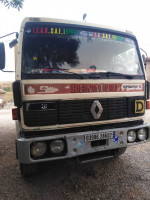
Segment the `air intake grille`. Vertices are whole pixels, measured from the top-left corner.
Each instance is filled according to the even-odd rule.
[[[129,117],[136,117],[144,114],[135,114],[134,110],[135,104],[135,99],[144,99],[144,96],[143,98],[139,97],[132,97],[128,98],[124,97],[124,98],[101,99],[79,100],[60,101],[50,102],[27,102],[23,104],[24,117],[24,121],[25,125],[32,127],[35,126],[46,126],[60,124],[81,123],[87,122],[98,121],[117,119]],[[101,116],[100,119],[94,119],[90,109],[91,109],[92,105],[95,100],[99,100],[103,108],[103,111]]]

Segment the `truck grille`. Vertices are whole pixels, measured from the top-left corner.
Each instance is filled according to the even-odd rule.
[[[23,106],[24,118],[24,122],[26,126],[34,127],[35,126],[46,126],[59,124],[63,124],[80,123],[97,121],[110,120],[123,118],[130,117],[135,117],[143,115],[143,112],[142,114],[136,113],[134,112],[135,106],[135,98],[136,100],[140,99],[140,100],[145,98],[143,97],[130,97],[128,98],[125,97],[121,98],[101,99],[79,100],[60,101],[46,102],[24,102]],[[100,119],[95,119],[92,114],[90,110],[92,106],[92,105],[95,100],[99,100],[103,108],[103,111],[101,116]]]

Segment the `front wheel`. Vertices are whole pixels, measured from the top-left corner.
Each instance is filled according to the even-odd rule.
[[[120,148],[118,151],[118,152],[115,157],[117,157],[125,153],[125,152],[127,148],[128,147],[122,147],[124,148]]]
[[[20,163],[20,170],[22,175],[25,176],[33,175],[37,173],[37,163],[30,164],[26,164]]]

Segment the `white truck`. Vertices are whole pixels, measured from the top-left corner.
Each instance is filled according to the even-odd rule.
[[[84,163],[86,162],[115,157],[125,152],[128,146],[140,144],[150,141],[150,124],[144,124],[144,119],[146,104],[146,99],[149,98],[149,85],[146,80],[145,71],[137,41],[135,36],[130,32],[102,26],[85,22],[80,22],[54,19],[40,18],[25,18],[22,22],[19,35],[17,56],[16,73],[16,79],[13,85],[14,101],[16,108],[12,110],[13,118],[16,122],[17,137],[16,140],[16,152],[20,165],[21,172],[24,176],[36,173],[38,163],[48,161],[72,158],[76,157],[78,161]],[[0,43],[0,67],[3,71],[5,67],[4,43]]]

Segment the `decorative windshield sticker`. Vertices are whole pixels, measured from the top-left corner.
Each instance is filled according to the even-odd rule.
[[[134,44],[134,41],[131,39],[116,35],[107,33],[99,32],[95,32],[79,30],[69,28],[57,27],[31,27],[29,28],[25,28],[25,32],[28,36],[29,34],[40,35],[69,35],[82,37],[93,38],[105,39],[118,41],[123,42],[130,43]]]
[[[114,83],[110,84],[106,84],[102,83],[103,84],[25,84],[24,87],[24,91],[25,95],[40,94],[60,94],[79,93],[89,93],[106,92],[137,92],[144,91],[144,83],[138,84],[125,84],[121,83],[115,84]]]
[[[79,31],[77,30],[65,28],[60,28],[56,27],[58,28],[52,27],[33,27],[31,28],[26,28],[25,33],[29,34],[33,33],[31,34],[43,34],[58,35],[78,35],[79,33]]]

